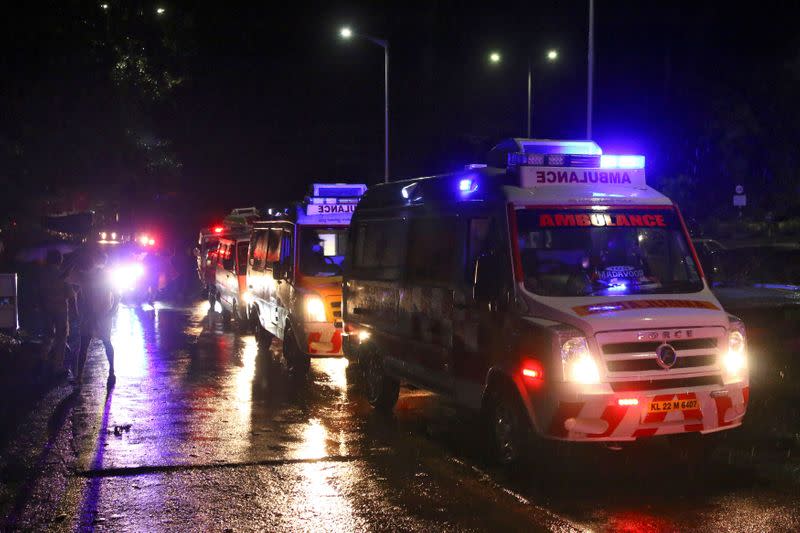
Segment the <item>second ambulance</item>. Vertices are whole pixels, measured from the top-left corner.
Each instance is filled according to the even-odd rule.
[[[312,193],[304,202],[283,210],[270,209],[270,219],[256,222],[251,235],[247,278],[250,313],[258,340],[269,344],[274,336],[283,341],[284,356],[291,371],[302,373],[308,370],[311,357],[342,356],[342,271],[349,222],[356,205],[366,188],[363,184],[341,184],[314,184]]]
[[[492,149],[488,163],[458,173],[389,183],[370,188],[360,201],[352,219],[345,282],[346,353],[363,367],[369,400],[376,407],[393,408],[401,381],[432,390],[485,413],[496,460],[514,464],[530,452],[531,437],[582,442],[623,442],[663,435],[708,434],[740,426],[750,396],[744,325],[724,311],[708,287],[677,206],[645,183],[644,156],[606,155],[595,142],[511,139]]]

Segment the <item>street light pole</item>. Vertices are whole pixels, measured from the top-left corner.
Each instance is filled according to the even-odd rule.
[[[527,121],[526,138],[531,138],[531,127],[532,105],[532,66],[530,56],[528,59],[528,66],[527,89]]]
[[[389,183],[389,86],[389,45],[388,40],[378,38],[363,34],[356,34],[348,26],[340,29],[340,36],[345,39],[349,39],[355,36],[359,36],[383,48],[384,50],[384,131],[384,182]]]

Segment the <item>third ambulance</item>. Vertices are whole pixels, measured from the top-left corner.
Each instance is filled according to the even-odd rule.
[[[352,218],[344,286],[345,352],[364,369],[369,402],[382,409],[394,407],[401,381],[435,391],[463,405],[481,410],[487,419],[494,454],[501,463],[514,463],[526,455],[534,438],[612,443],[688,433],[704,435],[740,426],[745,414],[749,393],[745,330],[741,321],[725,312],[709,289],[677,206],[645,183],[644,156],[604,154],[595,142],[510,139],[491,150],[487,165],[472,166],[460,173],[395,182],[370,188],[362,198]]]

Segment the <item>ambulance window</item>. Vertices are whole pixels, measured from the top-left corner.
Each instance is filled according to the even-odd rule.
[[[280,260],[280,245],[282,230],[275,228],[269,230],[269,235],[267,247],[266,262],[268,264],[275,263]]]
[[[466,279],[472,281],[474,274],[475,263],[480,254],[485,251],[488,245],[488,239],[490,224],[490,218],[471,218],[469,223],[467,243]]]
[[[406,222],[402,219],[393,219],[391,220],[374,220],[360,224],[356,233],[356,242],[353,268],[359,272],[361,276],[385,280],[398,279],[403,262],[406,227]]]
[[[291,274],[293,268],[292,239],[292,234],[287,231],[283,231],[281,234],[279,256],[278,262],[283,266],[282,270],[287,273]]]
[[[412,219],[410,227],[408,262],[408,271],[409,279],[413,282],[440,284],[449,284],[452,280],[456,259],[458,255],[457,244],[459,242],[456,218],[451,216],[444,218]]]
[[[246,274],[247,266],[248,242],[241,242],[237,244],[237,262],[236,269],[238,275],[242,275]]]
[[[255,239],[250,247],[253,261],[253,268],[256,270],[263,270],[265,266],[267,238],[268,230],[262,230],[257,232]]]

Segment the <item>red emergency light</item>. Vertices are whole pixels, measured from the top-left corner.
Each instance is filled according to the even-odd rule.
[[[224,228],[223,226],[216,226],[212,228],[214,233],[218,234],[223,232]]]
[[[539,384],[543,381],[544,377],[543,367],[540,361],[535,359],[527,359],[523,361],[521,371],[522,375],[527,381]]]

